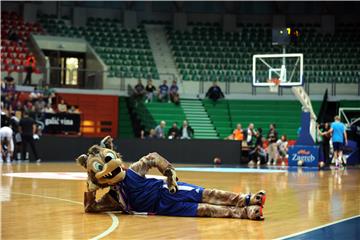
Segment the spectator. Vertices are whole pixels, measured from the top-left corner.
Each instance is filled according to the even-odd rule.
[[[164,83],[159,86],[158,97],[158,101],[165,102],[167,102],[169,98],[169,87],[167,85],[167,81],[165,80],[162,82]]]
[[[60,103],[57,105],[58,111],[59,112],[67,112],[67,105],[65,103],[64,99],[61,99]]]
[[[19,129],[21,134],[22,144],[22,156],[23,160],[27,160],[27,145],[29,144],[31,148],[37,162],[41,162],[41,160],[38,156],[34,140],[34,135],[36,132],[36,127],[35,123],[33,119],[29,117],[29,115],[25,112],[23,117],[20,121],[19,125]]]
[[[142,101],[144,98],[146,94],[146,91],[144,85],[142,83],[141,79],[139,79],[137,84],[134,86],[133,93],[133,98],[137,101]]]
[[[252,147],[253,145],[253,137],[255,137],[254,125],[255,124],[251,123],[248,125],[248,129],[247,127],[244,138],[246,137],[246,140],[248,147]]]
[[[256,160],[256,164],[259,165],[266,162],[266,151],[264,147],[265,139],[262,134],[262,128],[258,128],[255,134],[256,138],[255,147],[252,151],[249,152],[249,156],[250,160],[249,164],[251,165],[252,163],[253,165]]]
[[[78,113],[76,112],[77,110],[74,105],[71,105],[68,109],[68,113]]]
[[[159,125],[155,128],[155,134],[156,138],[160,139],[164,139],[165,138],[165,134],[164,130],[165,132],[166,123],[165,121],[161,121]]]
[[[171,87],[170,85],[170,90],[169,94],[170,96],[170,100],[177,105],[180,103],[179,98],[178,89],[179,91],[178,85],[177,87],[177,82],[175,79],[172,83]]]
[[[9,163],[10,163],[13,156],[14,151],[13,134],[13,130],[7,125],[2,125],[1,129],[0,130],[0,140],[1,138],[0,150],[1,154],[0,155],[0,163],[4,161],[6,158],[6,162]]]
[[[318,130],[319,134],[321,137],[321,145],[323,153],[325,166],[326,165],[330,165],[330,143],[331,135],[329,132],[330,128],[330,124],[329,123],[325,123],[322,127],[322,130],[318,124]]]
[[[14,79],[11,75],[11,72],[9,70],[8,75],[3,79],[7,82],[5,83],[14,83]]]
[[[11,28],[8,34],[8,40],[15,42],[18,44],[21,43],[21,40],[16,31],[12,29]]]
[[[281,165],[284,166],[285,166],[285,162],[287,155],[288,147],[288,143],[286,135],[282,135],[280,139],[277,141],[277,145],[279,154],[279,158],[281,161]]]
[[[53,104],[54,101],[53,100],[55,97],[55,92],[51,87],[50,89],[48,84],[47,83],[44,87],[43,92],[44,99],[46,102],[47,103]]]
[[[178,139],[179,137],[179,129],[176,122],[174,122],[172,126],[168,131],[168,135],[167,133],[168,139]]]
[[[43,108],[43,112],[48,113],[55,113],[55,112],[52,107],[51,104],[48,103],[44,109]]]
[[[147,135],[146,139],[155,139],[156,138],[156,134],[155,129],[150,129],[148,136]]]
[[[219,99],[225,97],[221,89],[217,84],[216,82],[213,82],[213,84],[208,90],[206,94],[206,98],[207,97],[215,102]]]
[[[335,120],[331,125],[330,130],[326,133],[328,133],[332,134],[332,138],[334,154],[333,158],[335,159],[335,166],[339,168],[340,164],[346,165],[346,160],[344,159],[342,154],[343,152],[344,142],[346,146],[347,144],[347,136],[346,129],[345,125],[341,122],[340,121],[340,116],[335,116]]]
[[[240,141],[241,146],[242,144],[243,139],[244,141],[244,130],[242,129],[242,125],[239,123],[238,123],[235,130],[233,132],[228,138],[228,139],[237,140],[235,141]]]
[[[194,131],[192,127],[190,126],[189,125],[187,121],[185,120],[184,119],[182,127],[180,129],[180,134],[181,134],[180,138],[183,139],[192,139],[194,135]]]
[[[152,101],[154,96],[154,91],[156,91],[156,89],[154,85],[153,87],[152,80],[148,80],[147,83],[145,90],[146,90],[146,100],[145,102],[147,103]]]
[[[276,165],[277,160],[278,156],[277,145],[276,143],[278,138],[278,133],[277,133],[275,124],[270,124],[269,129],[269,131],[267,137],[269,143],[268,150],[269,157],[268,161],[268,165],[270,165],[273,159],[273,165]]]
[[[31,55],[27,58],[25,66],[26,65],[25,71],[26,69],[26,76],[23,85],[31,85],[32,83],[32,74],[35,69],[36,65],[35,57]]]
[[[46,103],[41,95],[35,102],[34,105],[34,109],[37,116],[41,113],[44,112],[45,106],[46,108]]]

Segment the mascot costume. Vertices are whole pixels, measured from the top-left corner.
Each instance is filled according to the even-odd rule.
[[[198,217],[226,217],[243,219],[264,220],[262,209],[266,199],[265,191],[260,191],[253,195],[250,194],[236,193],[213,189],[205,189],[201,187],[181,182],[176,182],[178,181],[174,167],[163,157],[156,153],[150,153],[126,168],[119,153],[115,152],[111,137],[107,136],[100,143],[89,148],[87,154],[82,154],[75,160],[87,170],[88,177],[87,184],[87,192],[84,193],[84,202],[85,212],[94,213],[108,211],[121,211],[128,214],[145,213],[153,215],[179,216]],[[166,177],[166,181],[153,178],[146,178],[145,176],[150,168],[156,168]],[[100,199],[96,201],[96,191],[100,189],[109,187],[109,191]]]

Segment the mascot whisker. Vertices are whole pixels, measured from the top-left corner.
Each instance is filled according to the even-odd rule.
[[[87,192],[84,193],[84,204],[85,212],[94,213],[108,211],[121,211],[128,214],[132,214],[139,212],[155,215],[199,217],[224,217],[244,219],[260,220],[264,219],[262,209],[266,198],[265,191],[262,190],[255,194],[236,193],[214,189],[208,189],[182,182],[178,182],[175,169],[166,159],[157,153],[150,153],[131,165],[128,169],[123,162],[121,155],[115,151],[111,137],[107,136],[97,145],[90,147],[87,154],[82,154],[75,160],[87,170],[88,177],[87,184]],[[150,168],[157,168],[161,174],[165,176],[166,180],[145,177]],[[109,188],[108,192],[104,194],[100,200],[96,200],[96,191],[105,188]]]

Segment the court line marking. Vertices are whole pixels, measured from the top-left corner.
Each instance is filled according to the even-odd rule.
[[[351,217],[343,219],[342,219],[326,224],[320,225],[320,226],[309,229],[299,232],[285,236],[278,238],[275,239],[277,240],[281,240],[293,237],[300,235],[323,228],[340,223],[346,221],[360,217],[360,215],[356,215]]]
[[[247,168],[222,168],[204,167],[176,167],[175,170],[178,171],[185,171],[204,172],[213,172],[232,173],[283,173],[287,172],[287,170],[275,169],[267,169]]]
[[[112,232],[118,227],[119,223],[119,221],[117,217],[112,213],[105,212],[111,217],[112,221],[112,225],[110,227],[100,234],[96,236],[91,238],[90,240],[97,240],[102,238],[108,235]],[[22,195],[26,196],[30,196],[43,198],[56,200],[77,204],[83,205],[83,203],[66,199],[54,197],[43,195],[32,194],[17,192],[12,192],[12,194]]]

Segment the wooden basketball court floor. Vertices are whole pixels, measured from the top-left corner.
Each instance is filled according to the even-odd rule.
[[[247,169],[248,172],[217,172],[202,172],[183,170],[178,172],[179,180],[209,188],[215,188],[237,192],[254,192],[260,189],[267,190],[267,198],[264,210],[265,221],[256,221],[233,219],[195,218],[133,215],[123,215],[119,213],[85,214],[82,205],[85,180],[46,179],[36,178],[43,175],[47,176],[52,173],[61,172],[56,176],[67,176],[73,172],[83,172],[82,168],[73,163],[43,163],[39,165],[35,164],[1,164],[1,186],[0,190],[1,210],[1,232],[0,239],[149,239],[270,239],[282,237],[360,214],[360,168],[349,168],[344,170],[308,171],[304,169],[295,169],[294,171],[260,172],[256,169]],[[27,176],[31,178],[14,177],[14,175],[22,173],[35,173]],[[154,169],[150,174],[160,174]],[[179,164],[175,167],[184,167]]]

